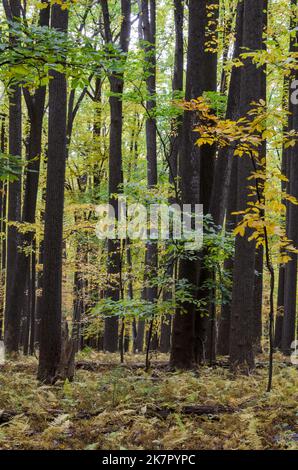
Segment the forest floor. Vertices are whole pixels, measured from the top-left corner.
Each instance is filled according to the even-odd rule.
[[[298,449],[298,368],[287,364],[281,356],[277,355],[274,373],[274,387],[271,393],[266,393],[267,370],[264,357],[259,358],[259,366],[251,376],[233,375],[225,366],[210,368],[204,367],[192,372],[170,372],[166,367],[167,356],[159,355],[153,358],[152,367],[147,374],[142,366],[144,356],[127,355],[125,365],[115,365],[120,359],[115,355],[89,352],[80,354],[74,382],[59,382],[54,386],[40,386],[36,380],[37,362],[35,358],[22,358],[17,362],[7,362],[0,367],[0,449],[82,449],[129,450],[146,449],[155,450],[247,449]]]

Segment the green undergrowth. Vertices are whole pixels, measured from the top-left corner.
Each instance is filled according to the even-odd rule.
[[[281,363],[275,365],[273,392],[266,393],[267,372],[265,367],[260,367],[250,376],[232,375],[227,367],[210,368],[204,367],[192,372],[171,372],[164,368],[165,356],[155,357],[160,361],[153,364],[148,374],[138,364],[144,360],[144,356],[129,356],[125,366],[114,365],[118,360],[118,356],[91,353],[80,357],[80,361],[95,363],[94,371],[78,369],[74,382],[60,382],[53,386],[40,386],[35,378],[37,364],[36,359],[22,358],[17,362],[8,362],[0,368],[0,410],[14,414],[10,420],[0,425],[0,449],[134,449],[154,449],[158,450],[179,449],[298,449],[298,368]],[[216,409],[211,414],[195,415],[184,414],[183,406],[207,405]],[[227,412],[217,412],[218,405],[230,408]],[[164,416],[162,410],[171,410]]]

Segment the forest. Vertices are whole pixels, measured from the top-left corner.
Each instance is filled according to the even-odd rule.
[[[298,342],[297,291],[298,245],[298,0],[1,0],[0,13],[0,450],[50,450],[139,451],[298,450]]]

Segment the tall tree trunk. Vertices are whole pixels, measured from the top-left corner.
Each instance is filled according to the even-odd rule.
[[[5,257],[6,247],[5,243],[6,235],[6,226],[5,222],[6,216],[6,182],[1,181],[0,184],[0,340],[4,339],[3,338],[4,314],[5,286],[5,269],[6,255]],[[4,114],[0,117],[1,121],[0,148],[3,155],[6,151],[6,131],[5,127],[6,119],[6,115]]]
[[[42,310],[40,334],[40,352],[38,374],[38,379],[46,383],[51,383],[56,380],[61,352],[61,317],[62,273],[62,250],[65,170],[66,162],[66,125],[67,103],[67,86],[65,74],[52,70],[49,88],[49,112],[48,145],[47,180],[46,195],[44,251],[44,266],[43,279],[44,287],[42,297]],[[52,5],[51,28],[67,33],[68,23],[68,10],[59,5]]]
[[[35,351],[35,340],[36,324],[35,319],[36,311],[35,313],[36,307],[36,245],[35,240],[33,243],[31,257],[31,272],[30,295],[30,331],[29,354],[33,355]]]
[[[232,149],[220,149],[218,155],[215,167],[213,186],[210,208],[214,223],[217,226],[223,226],[224,220],[226,213],[229,195],[231,190],[234,191],[230,184],[233,161],[233,153]],[[239,117],[240,91],[241,68],[234,66],[232,70],[229,88],[226,114],[226,118],[232,120],[237,120]],[[233,59],[239,59],[241,52],[243,29],[243,13],[244,5],[242,1],[238,3],[237,11],[236,26],[235,35],[236,33]]]
[[[253,324],[253,344],[256,353],[262,353],[262,332],[263,328],[262,324],[263,290],[264,253],[264,249],[262,245],[256,249],[254,292],[254,301]],[[263,72],[261,79],[261,99],[266,103],[267,93],[267,88],[266,77],[267,69],[265,64],[260,68]],[[267,38],[268,15],[268,0],[264,0],[263,11],[263,29]],[[260,170],[266,171],[266,150],[267,145],[265,140],[263,140],[261,148],[261,155],[265,162],[264,164],[259,164]],[[265,40],[262,45],[262,48],[265,52],[267,45]],[[260,188],[260,192],[263,193],[263,192]]]
[[[180,93],[183,89],[183,77],[184,55],[184,46],[183,42],[184,36],[183,32],[184,8],[183,0],[174,0],[175,41],[175,49],[174,70],[172,84],[173,99],[179,91]],[[173,135],[170,149],[169,166],[169,181],[176,189],[177,185],[178,155],[181,140],[182,120],[179,116],[178,119],[174,119],[172,123],[172,133]],[[172,315],[167,315],[162,320],[160,338],[160,351],[164,353],[169,353],[171,346]],[[172,278],[174,274],[174,263],[171,262],[171,257],[168,258],[169,266],[167,270],[167,275]],[[167,301],[171,300],[173,295],[172,291],[166,289],[163,294],[163,299]],[[176,197],[169,198],[169,205],[170,205],[176,202]]]
[[[189,0],[189,20],[188,43],[187,61],[186,92],[185,96],[187,101],[202,95],[203,90],[206,90],[204,82],[205,78],[202,66],[205,53],[205,30],[207,18],[207,1],[198,2],[194,0]],[[200,203],[200,150],[196,145],[196,136],[193,130],[195,122],[195,114],[185,111],[183,118],[183,125],[181,147],[179,155],[179,174],[181,186],[181,204],[191,204],[193,213],[195,205]],[[170,362],[173,367],[182,368],[191,368],[195,362],[194,349],[194,337],[195,311],[193,302],[185,302],[179,310],[178,308],[173,321],[172,346]],[[196,288],[198,281],[198,260],[182,258],[179,264],[179,279],[185,279],[193,288],[192,296],[196,297],[197,293]]]
[[[36,277],[36,283],[37,293],[36,297],[35,318],[35,343],[36,347],[40,344],[40,331],[42,311],[42,303],[43,281],[43,270],[39,270]],[[38,260],[39,266],[43,266],[44,254],[44,244],[43,239],[39,245]],[[44,215],[42,212],[41,217],[41,223],[44,223]]]
[[[218,332],[217,351],[218,355],[229,355],[230,345],[231,314],[232,292],[230,292],[231,298],[229,299],[224,298],[222,301],[220,318]],[[236,158],[233,156],[232,169],[228,201],[225,227],[226,231],[232,232],[236,226],[237,218],[232,213],[236,211],[237,203],[237,166],[238,162]],[[224,265],[224,272],[231,276],[233,272],[234,260],[232,256],[225,260]]]
[[[277,312],[275,324],[275,328],[274,345],[276,349],[281,349],[282,336],[283,326],[284,308],[285,280],[285,266],[281,265],[279,268],[278,294],[277,297]]]
[[[123,111],[122,97],[124,85],[123,76],[123,71],[109,75],[111,93],[110,100],[110,119],[111,117],[110,132],[109,167],[109,192],[110,198],[109,202],[114,208],[116,220],[118,220],[118,201],[115,197],[115,194],[119,194],[121,185],[123,181],[122,162],[122,130],[123,124],[122,109]],[[120,276],[121,264],[120,241],[108,239],[108,258],[107,269],[110,285],[105,295],[115,301],[120,301]],[[122,22],[119,41],[119,47],[123,54],[127,53],[130,39],[130,25],[131,1],[121,0],[121,8]],[[118,348],[118,317],[105,318],[104,341],[104,350],[111,352],[115,352]],[[107,0],[101,0],[104,23],[106,45],[113,43],[108,5]]]
[[[216,328],[216,321],[214,300],[215,294],[212,288],[206,287],[205,283],[215,278],[215,272],[206,268],[204,264],[206,256],[208,258],[208,250],[203,250],[200,255],[199,260],[199,265],[198,300],[207,300],[207,307],[205,313],[201,307],[197,310],[195,318],[195,357],[196,361],[200,362],[208,357],[211,361],[215,360]],[[203,206],[204,215],[210,214],[210,210],[213,184],[216,152],[215,146],[203,145],[200,149],[200,202]],[[217,88],[217,53],[211,53],[206,51],[206,40],[204,40],[201,61],[201,73],[203,77],[201,94],[206,91],[216,92]],[[213,10],[212,25],[209,24],[210,5],[220,5],[213,0],[206,2],[204,17],[202,13],[202,26],[203,31],[209,30],[208,37],[210,37],[211,31],[216,38],[217,32],[218,9]]]
[[[230,232],[236,227],[236,217],[231,214],[236,211],[237,205],[237,159],[234,157],[232,149],[220,149],[216,165],[211,204],[211,213],[216,226],[223,226],[225,216],[225,229]],[[220,355],[229,355],[230,333],[231,305],[231,300],[223,299],[218,330],[217,353]],[[236,120],[239,118],[240,93],[241,68],[233,67],[230,81],[226,117],[227,119]],[[240,57],[243,35],[243,14],[244,6],[243,2],[239,2],[237,7],[236,28],[236,34],[234,56],[235,60]],[[224,266],[224,271],[229,272],[232,276],[233,268],[233,257],[226,259]]]
[[[6,295],[5,318],[5,347],[7,353],[17,353],[19,345],[20,325],[20,313],[10,308],[11,292],[14,281],[15,270],[18,254],[18,232],[16,227],[9,225],[7,232],[7,253],[6,276]],[[22,152],[22,117],[21,88],[19,84],[15,84],[11,87],[9,99],[9,155],[21,156]],[[19,222],[21,215],[21,177],[16,181],[10,182],[8,192],[8,208],[7,219],[9,223],[14,222]],[[20,0],[5,2],[7,18],[11,21],[20,18],[21,10]],[[14,46],[16,39],[12,32],[10,35],[10,46]]]
[[[84,299],[86,294],[87,282],[84,276],[82,266],[86,266],[88,262],[88,255],[87,248],[81,240],[78,240],[76,250],[76,265],[74,274],[73,293],[73,308],[72,331],[72,336],[75,346],[76,353],[80,347],[81,327],[83,317],[85,310],[85,303]],[[75,217],[76,223],[79,223],[80,217]]]
[[[35,216],[37,199],[39,175],[42,134],[42,127],[44,111],[46,91],[46,87],[41,87],[36,90],[32,96],[28,90],[24,89],[24,94],[28,110],[29,120],[30,124],[29,139],[27,155],[28,168],[26,176],[21,223],[35,224]],[[7,305],[7,314],[9,318],[14,315],[20,319],[21,312],[24,302],[24,296],[26,288],[27,281],[26,277],[30,271],[29,267],[30,263],[30,257],[24,250],[32,247],[34,236],[34,231],[30,231],[19,235],[18,239],[19,251],[16,259],[13,280],[9,293]],[[49,7],[41,10],[40,17],[40,26],[47,26],[49,23]],[[30,306],[28,311],[32,311]],[[27,321],[29,329],[30,324]]]
[[[29,349],[30,322],[30,315],[31,311],[30,304],[30,285],[31,281],[30,270],[30,265],[28,265],[27,268],[28,271],[25,276],[26,280],[26,291],[23,300],[21,328],[21,335],[22,341],[21,345],[23,349],[23,353],[25,356],[28,355]]]
[[[284,310],[285,290],[285,266],[283,263],[279,268],[278,288],[277,303],[277,312],[275,324],[275,333],[274,344],[275,348],[281,349],[282,336],[283,324]],[[281,190],[284,192],[289,193],[289,176],[288,172],[289,168],[288,156],[289,149],[286,149],[283,145],[282,154],[282,174],[288,178],[288,181],[281,181]],[[283,102],[287,101],[287,106],[289,106],[289,92],[288,87],[290,83],[289,79],[284,81],[284,93]],[[287,131],[292,128],[292,120],[290,115],[286,126],[284,130]],[[289,205],[288,201],[282,201],[286,206],[286,221],[288,221],[288,209]],[[288,227],[286,227],[286,231],[288,234]]]
[[[282,352],[286,355],[290,355],[292,351],[291,347],[295,337],[296,313],[297,283],[297,254],[291,253],[292,260],[285,266],[284,293],[284,313],[282,325],[282,331],[281,346]],[[286,157],[287,161],[287,172],[289,180],[288,186],[288,190],[291,195],[298,198],[298,168],[297,153],[298,145],[296,141],[295,146],[288,149]],[[295,246],[298,247],[298,210],[296,205],[289,203],[287,206],[287,235],[289,239],[293,241]],[[291,97],[289,94],[289,111],[290,113],[288,127],[298,131],[298,107],[291,102]],[[290,51],[294,53],[297,49],[298,32],[295,37],[291,38],[290,45]],[[298,79],[298,73],[296,70],[291,77],[290,82]],[[297,0],[291,0],[292,6],[297,6]],[[292,25],[293,28],[297,26],[297,19]]]
[[[233,278],[233,284],[231,318],[230,351],[230,362],[232,367],[243,366],[251,370],[254,366],[253,333],[254,300],[255,260],[255,243],[247,240],[250,235],[246,233],[244,237],[237,235],[235,243],[235,256]],[[243,47],[253,51],[262,49],[262,40],[264,20],[264,0],[244,0],[243,29]],[[247,58],[241,72],[240,115],[245,115],[251,107],[251,102],[257,102],[262,98],[263,86],[263,70],[256,67],[251,60]],[[244,155],[238,162],[237,206],[237,210],[245,210],[249,201],[248,178],[253,170],[253,166],[249,155]]]
[[[263,260],[264,252],[263,247],[259,247],[256,251],[255,266],[255,272],[254,295],[253,322],[253,342],[255,353],[262,353],[262,316],[263,294]]]
[[[146,148],[147,170],[147,184],[149,189],[156,187],[158,179],[157,174],[157,136],[156,119],[155,115],[156,111],[156,0],[141,0],[141,21],[143,33],[146,69],[146,82],[148,98],[146,105],[146,111],[148,116],[146,122]],[[146,243],[145,266],[145,272],[144,276],[146,285],[144,292],[144,296],[145,300],[153,303],[157,301],[158,293],[157,286],[152,284],[152,280],[157,276],[158,264],[158,242],[151,240]],[[157,347],[157,339],[156,334],[152,346]],[[151,341],[150,333],[147,338],[147,343]],[[140,325],[140,334],[142,331],[142,326]]]

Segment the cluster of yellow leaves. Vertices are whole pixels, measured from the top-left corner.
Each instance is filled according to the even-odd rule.
[[[263,169],[251,173],[249,180],[257,181],[259,191],[261,191],[262,197],[260,202],[257,197],[257,190],[255,185],[248,187],[251,191],[250,197],[254,200],[248,202],[247,207],[244,211],[240,211],[234,215],[243,215],[234,232],[235,235],[243,236],[250,230],[249,241],[256,240],[256,247],[265,246],[265,232],[269,239],[271,255],[275,258],[278,263],[285,264],[291,260],[290,253],[298,253],[298,251],[286,234],[285,224],[281,223],[286,212],[286,201],[291,203],[297,205],[298,201],[295,197],[289,195],[284,191],[281,192],[280,198],[277,197],[276,190],[279,181],[287,181],[287,178],[275,169],[271,171],[263,165]]]
[[[297,145],[298,133],[293,130],[288,131],[282,136],[272,128],[267,128],[267,121],[275,120],[284,124],[287,114],[278,110],[268,110],[265,101],[253,102],[247,114],[236,121],[221,119],[212,112],[209,102],[204,97],[199,98],[183,104],[184,109],[195,112],[197,117],[197,124],[194,130],[199,134],[197,145],[216,145],[220,148],[232,149],[235,157],[249,156],[252,160],[255,168],[248,179],[254,183],[247,187],[250,191],[247,208],[234,214],[242,217],[233,234],[243,236],[248,233],[249,241],[255,240],[257,247],[265,244],[266,234],[269,238],[271,251],[279,263],[286,263],[291,260],[290,253],[298,253],[292,242],[286,235],[283,219],[286,209],[285,202],[298,204],[296,198],[280,190],[281,182],[288,179],[276,168],[271,169],[266,165],[266,161],[262,156],[262,147],[265,141],[273,141],[275,146],[288,148]]]
[[[275,146],[281,146],[283,143],[286,147],[295,145],[298,137],[298,133],[292,130],[280,136],[272,129],[267,129],[267,121],[274,120],[278,122],[282,125],[286,123],[286,113],[276,110],[267,110],[265,101],[253,102],[252,107],[246,116],[242,117],[236,121],[225,119],[221,119],[212,112],[209,101],[203,97],[198,98],[182,105],[185,110],[197,112],[197,124],[194,129],[200,136],[197,141],[197,145],[214,144],[221,148],[229,147],[233,149],[235,156],[242,156],[248,153],[259,160],[260,150],[261,145],[265,140],[274,139]]]
[[[67,9],[73,4],[78,3],[78,0],[50,0],[50,5],[54,5],[56,4],[61,5],[61,9],[63,10]],[[42,9],[46,9],[48,6],[48,4],[44,2],[38,2],[37,4],[37,8]]]

